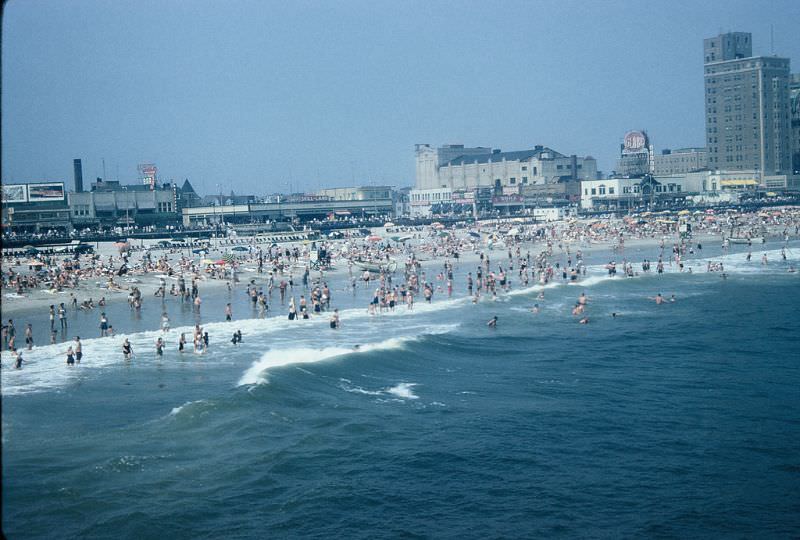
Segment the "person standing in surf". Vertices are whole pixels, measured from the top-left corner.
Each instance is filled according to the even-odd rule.
[[[75,336],[75,353],[76,361],[79,365],[81,363],[82,355],[82,344],[79,336]]]
[[[132,347],[128,339],[126,337],[123,343],[122,348],[123,355],[125,360],[130,360],[133,356],[133,352]]]
[[[331,316],[330,321],[330,328],[333,329],[338,329],[340,326],[340,320],[338,312],[338,309],[334,309],[333,315]]]

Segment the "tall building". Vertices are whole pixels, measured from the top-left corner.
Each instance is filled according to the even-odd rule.
[[[790,83],[790,105],[792,140],[792,165],[794,174],[800,174],[800,72],[792,75]]]
[[[787,174],[791,172],[791,143],[789,93],[790,61],[786,58],[752,55],[752,37],[750,33],[730,32],[704,40],[704,59],[706,134],[709,168],[719,170],[757,170],[763,175]]]

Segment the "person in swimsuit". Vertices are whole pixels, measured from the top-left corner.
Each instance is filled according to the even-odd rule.
[[[178,350],[182,353],[184,351],[186,340],[185,333],[181,333],[179,341],[179,346]]]
[[[163,350],[164,344],[163,340],[160,336],[156,341],[155,348],[156,346],[156,353],[159,357],[163,356]]]
[[[340,325],[340,321],[338,313],[338,309],[334,309],[334,312],[330,320],[330,328],[333,329],[338,329]]]
[[[487,322],[487,326],[493,328],[495,328],[497,325],[498,318],[499,317],[495,316]]]
[[[69,366],[73,366],[75,363],[73,348],[71,346],[67,348],[66,355],[66,364]]]
[[[80,364],[82,357],[82,344],[79,336],[75,336],[75,352],[76,362]]]
[[[14,365],[14,369],[21,369],[23,361],[23,359],[22,352],[15,349],[11,350],[11,355],[15,357]]]
[[[126,338],[123,343],[122,348],[123,353],[125,361],[126,360],[130,360],[132,357],[133,353],[131,345],[128,339]]]
[[[32,350],[33,343],[32,326],[29,322],[26,326],[24,333],[25,337],[25,341],[28,350]]]

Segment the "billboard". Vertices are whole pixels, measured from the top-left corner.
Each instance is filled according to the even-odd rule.
[[[622,154],[632,154],[643,153],[647,151],[647,135],[642,131],[629,131],[624,137]]]
[[[49,183],[27,184],[28,198],[28,202],[63,201],[65,197],[64,184],[63,182],[53,182]]]
[[[149,163],[151,164],[139,164],[137,167],[143,184],[150,185],[151,189],[154,189],[156,183],[157,177],[157,168],[155,164]]]
[[[12,203],[27,202],[27,184],[2,184],[2,203]]]

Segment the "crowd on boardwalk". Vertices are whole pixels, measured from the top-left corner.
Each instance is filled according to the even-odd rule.
[[[479,224],[470,228],[448,229],[436,224],[412,235],[353,238],[264,247],[251,245],[213,262],[205,251],[197,256],[173,249],[168,251],[144,250],[137,256],[127,251],[106,255],[89,254],[65,258],[40,257],[30,261],[4,260],[3,295],[23,295],[36,288],[69,293],[68,301],[49,304],[50,343],[70,340],[68,333],[70,312],[98,310],[99,337],[114,336],[115,330],[106,315],[106,296],[126,292],[131,311],[139,311],[145,299],[140,279],[150,276],[154,295],[162,305],[161,329],[166,333],[171,325],[165,304],[168,298],[191,305],[198,318],[202,308],[201,285],[216,280],[231,290],[245,281],[244,291],[257,317],[276,315],[299,321],[317,317],[327,317],[331,329],[338,329],[342,322],[325,274],[334,266],[347,274],[345,289],[369,291],[366,310],[374,316],[401,308],[413,311],[415,302],[431,303],[438,296],[468,295],[475,304],[485,297],[494,298],[513,288],[559,281],[578,284],[587,271],[583,250],[603,243],[622,256],[622,261],[610,260],[605,265],[609,275],[631,276],[648,272],[663,273],[667,265],[675,271],[693,271],[683,266],[686,257],[702,252],[702,242],[677,237],[675,222],[654,215],[610,221],[567,221],[549,224],[522,224],[511,221]],[[769,231],[773,238],[787,240],[800,232],[800,212],[791,208],[755,214],[718,216],[705,212],[691,217],[692,234],[724,238],[729,226],[751,231]],[[657,260],[628,261],[624,256],[625,241],[656,240],[660,249]],[[23,365],[15,323],[11,317],[3,325],[3,348],[14,353],[16,367]],[[206,352],[210,336],[197,324],[190,339],[182,333],[177,347],[182,353],[191,342],[194,352]],[[68,364],[80,363],[83,352],[79,336],[74,336],[66,353]],[[587,297],[581,294],[571,312],[583,323],[588,323]],[[456,283],[454,267],[468,254],[473,256],[467,270],[464,282]],[[87,283],[94,280],[99,298],[77,299]],[[35,346],[30,322],[23,329],[26,349]],[[127,339],[122,347],[125,359],[136,357]],[[707,271],[725,273],[721,263],[708,263]],[[162,355],[166,343],[159,337],[155,344],[156,355]],[[242,331],[235,331],[230,341],[235,345],[242,343]],[[228,322],[234,319],[230,302],[222,315]],[[658,303],[666,301],[660,294],[652,298]],[[497,326],[498,317],[494,317],[488,326]],[[538,302],[530,310],[539,313]]]

